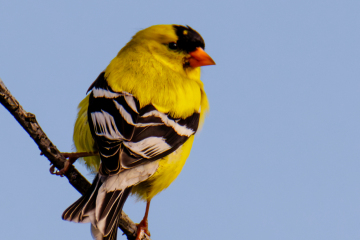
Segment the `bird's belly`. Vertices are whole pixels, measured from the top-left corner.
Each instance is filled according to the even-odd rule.
[[[177,177],[180,173],[190,153],[191,147],[195,136],[191,136],[181,147],[171,154],[159,160],[159,166],[156,172],[148,179],[144,181],[133,187],[132,193],[138,196],[139,199],[146,200],[150,200],[156,195],[169,186]]]

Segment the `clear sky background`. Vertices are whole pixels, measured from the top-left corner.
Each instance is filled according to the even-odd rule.
[[[72,135],[78,104],[93,81],[137,31],[155,24],[188,24],[202,35],[206,43],[206,50],[218,65],[203,67],[202,78],[212,108],[202,131],[196,138],[191,155],[178,179],[165,191],[153,199],[149,219],[149,226],[153,240],[166,239],[181,240],[185,239],[304,240],[347,240],[360,239],[360,49],[360,0],[326,1],[264,1],[229,1],[184,0],[180,1],[131,1],[121,0],[91,1],[10,1],[0,0],[0,77],[26,110],[35,114],[42,128],[60,151],[72,151]],[[89,224],[75,224],[61,220],[61,213],[81,195],[69,185],[67,179],[49,175],[49,161],[41,156],[38,147],[8,112],[0,105],[0,159],[1,163],[0,186],[0,225],[1,239],[40,239],[63,240],[91,239]],[[124,209],[135,222],[140,222],[145,210],[145,204],[129,197]],[[76,167],[88,178],[92,178],[81,164],[75,163]],[[119,239],[126,239],[119,233]]]

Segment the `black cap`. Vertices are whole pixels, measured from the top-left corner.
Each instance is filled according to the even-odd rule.
[[[201,48],[205,49],[205,44],[203,39],[200,34],[187,25],[186,27],[179,25],[173,25],[175,29],[177,36],[178,36],[178,40],[176,44],[178,49],[183,50],[189,53],[190,52],[195,51],[197,47],[201,47]]]

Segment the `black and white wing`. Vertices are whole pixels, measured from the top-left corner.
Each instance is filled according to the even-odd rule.
[[[196,112],[192,115],[184,119],[175,119],[164,113],[160,112],[152,105],[148,105],[141,108],[137,99],[131,94],[124,92],[114,92],[108,85],[102,72],[92,86],[92,90],[89,101],[88,118],[91,131],[100,153],[102,163],[99,172],[103,175],[112,175],[124,170],[134,167],[149,161],[153,161],[161,158],[173,152],[179,147],[192,135],[196,132],[198,127],[200,114]]]
[[[158,163],[154,161],[171,153],[181,146],[187,139],[197,131],[199,120],[199,113],[195,113],[185,119],[175,119],[159,111],[152,105],[148,105],[141,108],[137,99],[131,94],[124,92],[114,92],[108,85],[102,72],[92,86],[89,98],[88,117],[89,126],[100,154],[101,162],[99,172],[88,192],[64,211],[62,216],[64,220],[79,222],[92,222],[92,235],[97,239],[110,240],[116,239],[117,228],[121,209],[131,191],[132,186],[137,183],[143,181],[156,171]]]

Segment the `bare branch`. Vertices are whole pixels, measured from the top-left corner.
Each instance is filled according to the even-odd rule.
[[[35,142],[38,146],[40,150],[57,169],[62,169],[66,160],[59,151],[54,144],[50,141],[37,122],[34,114],[25,111],[15,98],[11,94],[6,87],[2,80],[0,78],[0,102],[14,117],[19,123]],[[73,187],[79,192],[83,194],[88,190],[91,184],[72,166],[71,166],[69,170],[65,175],[68,180]],[[122,211],[120,220],[119,227],[126,235],[129,240],[134,240],[136,237],[136,232],[137,228],[135,223]],[[142,239],[149,239],[144,236]]]

